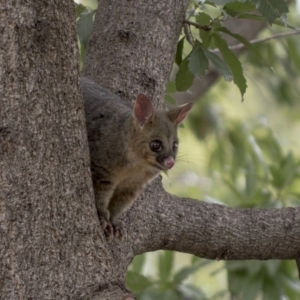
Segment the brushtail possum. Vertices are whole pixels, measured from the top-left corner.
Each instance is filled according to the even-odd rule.
[[[108,239],[114,236],[122,239],[124,232],[123,225],[118,219],[124,211],[129,208],[147,184],[151,182],[162,170],[169,170],[174,166],[178,147],[177,127],[184,119],[192,107],[192,103],[182,105],[168,111],[154,109],[149,99],[143,94],[137,95],[133,108],[110,91],[85,78],[81,79],[84,102],[88,139],[91,161],[91,171],[97,209],[101,225]]]

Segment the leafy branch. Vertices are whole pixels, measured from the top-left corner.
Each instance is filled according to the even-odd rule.
[[[262,43],[270,40],[275,39],[287,37],[296,35],[300,34],[300,31],[294,31],[292,32],[282,33],[267,37],[266,38],[254,39],[248,42],[253,45],[254,44]],[[244,44],[241,43],[233,46],[229,46],[229,49],[232,50],[240,50],[246,47]],[[215,53],[220,52],[219,50],[213,50],[211,51]]]
[[[184,20],[184,23],[190,25],[191,25],[199,29],[201,29],[205,31],[211,31],[212,29],[212,27],[208,25],[201,25],[198,23],[188,20]]]
[[[196,5],[192,13],[183,22],[184,38],[182,38],[178,44],[175,62],[179,67],[175,82],[177,91],[186,91],[192,84],[195,76],[205,76],[209,68],[209,61],[214,64],[217,69],[223,76],[226,81],[234,81],[241,93],[242,98],[246,91],[247,83],[243,74],[243,70],[240,62],[233,50],[241,49],[245,47],[254,53],[258,60],[263,64],[268,65],[266,61],[252,44],[260,43],[272,39],[299,34],[298,29],[288,24],[285,15],[289,10],[284,0],[251,0],[244,2],[228,2],[222,6],[212,2],[206,4]],[[232,32],[227,28],[222,26],[223,22],[230,19],[248,19],[260,21],[266,21],[270,24],[275,24],[297,30],[296,32],[279,34],[266,38],[248,41],[243,37],[238,34]],[[215,8],[220,10],[220,14],[214,18],[201,9],[206,5],[211,5]],[[230,35],[241,43],[234,46],[229,46],[223,38],[224,33]],[[193,47],[189,54],[183,56],[184,41],[186,41]],[[222,53],[222,58],[217,56],[213,53]],[[199,30],[192,30],[193,27]],[[193,20],[189,19],[193,16]],[[272,71],[272,67],[268,66]]]

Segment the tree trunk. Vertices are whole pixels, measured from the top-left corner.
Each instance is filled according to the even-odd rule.
[[[118,5],[112,5],[110,0],[100,0],[98,12],[96,16],[85,62],[83,74],[118,94],[127,100],[134,100],[137,94],[144,93],[157,105],[163,104],[166,84],[169,80],[179,35],[182,27],[188,0],[148,1],[139,0],[126,2],[120,0]]]
[[[126,292],[124,277],[134,253],[122,258],[118,243],[107,244],[97,218],[91,183],[87,142],[84,120],[83,107],[78,84],[78,54],[76,38],[74,4],[69,1],[52,2],[42,1],[17,2],[13,4],[9,2],[2,4],[1,18],[2,38],[0,42],[1,89],[0,108],[0,224],[1,240],[0,253],[1,261],[0,273],[1,299],[119,299],[133,299]],[[135,15],[136,29],[143,28],[145,34],[156,18],[161,14],[160,22],[156,25],[157,30],[165,30],[165,22],[168,11],[175,18],[168,28],[169,36],[163,35],[164,41],[154,35],[144,41],[134,42],[137,48],[131,48],[132,53],[139,51],[135,72],[119,69],[123,83],[129,82],[125,72],[132,75],[131,81],[135,83],[135,90],[129,93],[128,89],[123,90],[124,95],[135,95],[140,86],[144,86],[146,92],[158,93],[157,98],[163,94],[165,83],[169,76],[177,38],[181,27],[187,1],[183,4],[179,1],[175,1],[169,6],[158,3],[145,5],[147,18],[140,20],[141,12],[137,3],[133,7],[131,13]],[[159,67],[153,60],[153,69],[148,69],[151,53],[157,46],[159,55],[163,55],[166,62]],[[115,5],[113,11],[117,11],[115,20],[124,15],[124,23],[128,17],[125,7]],[[122,30],[124,24],[120,23],[118,35],[122,43],[126,43],[127,31]],[[104,63],[101,67],[104,75],[111,79],[108,68]],[[107,2],[108,8],[101,2],[99,6],[109,14],[111,2]],[[141,54],[146,50],[150,58],[146,59]],[[136,39],[141,37],[139,32],[133,33]],[[116,259],[122,260],[122,264],[118,264]],[[151,51],[147,49],[153,43]],[[142,60],[146,60],[146,64],[142,65]],[[134,87],[128,84],[128,88]]]
[[[294,258],[298,256],[300,245],[299,209],[235,209],[172,196],[164,192],[158,179],[152,184],[123,218],[125,222],[126,240],[121,243],[117,241],[107,242],[100,227],[94,202],[89,166],[89,160],[83,108],[78,81],[78,58],[73,1],[25,1],[18,0],[13,4],[9,1],[3,3],[0,9],[1,34],[0,45],[0,249],[0,299],[133,299],[126,289],[124,278],[129,264],[135,255],[158,249],[170,249],[192,253],[208,258],[227,259],[245,259]],[[101,0],[86,62],[84,74],[121,95],[128,100],[133,100],[137,93],[144,92],[158,105],[162,104],[165,85],[169,77],[177,41],[188,0],[148,1],[120,1],[117,5],[108,0]]]
[[[0,236],[0,299],[81,299],[85,295],[89,300],[100,283],[104,284],[112,279],[106,274],[110,267],[109,260],[104,260],[103,234],[100,229],[94,205],[82,101],[78,81],[78,53],[76,35],[74,5],[73,1],[3,1],[0,10],[1,33],[0,46]]]

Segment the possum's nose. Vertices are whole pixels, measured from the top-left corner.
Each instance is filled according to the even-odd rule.
[[[175,162],[174,158],[171,156],[170,156],[164,160],[163,164],[166,169],[170,169],[174,166]]]

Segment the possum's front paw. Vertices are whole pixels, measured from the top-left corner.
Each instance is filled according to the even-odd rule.
[[[119,239],[117,240],[123,241],[124,239],[125,232],[124,230],[124,226],[123,222],[120,221],[116,223],[111,223],[111,222],[106,220],[106,219],[102,217],[98,219],[100,219],[100,223],[106,237],[108,241],[110,241],[114,238]]]
[[[114,222],[112,223],[113,229],[113,233],[115,238],[120,239],[118,240],[122,241],[124,240],[125,232],[124,227],[124,223],[121,221],[117,221],[119,222]]]
[[[114,229],[112,224],[109,220],[109,213],[108,211],[104,213],[102,212],[104,211],[99,212],[98,210],[98,216],[101,227],[102,228],[107,239],[107,240],[111,240],[113,238],[114,234]]]
[[[123,241],[125,235],[124,224],[122,221],[112,222],[107,219],[103,214],[98,214],[99,219],[101,227],[103,230],[106,237],[108,241],[110,241],[114,238],[116,238],[121,241]]]
[[[107,219],[102,216],[99,216],[99,219],[101,227],[102,228],[107,239],[109,241],[113,238],[114,234],[114,231],[113,226],[110,221],[106,220]]]
[[[113,239],[114,235],[114,230],[113,226],[111,222],[107,222],[105,229],[104,227],[104,232],[106,237],[108,241],[111,241]]]

